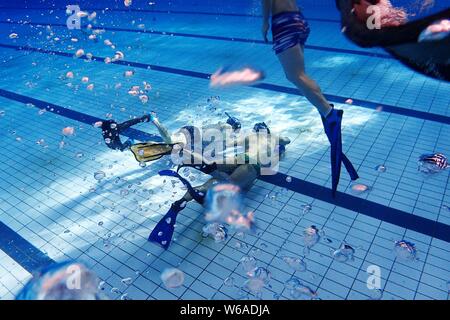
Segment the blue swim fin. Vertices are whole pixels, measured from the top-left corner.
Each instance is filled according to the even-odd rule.
[[[331,161],[332,183],[332,190],[333,196],[335,196],[340,177],[342,163],[343,163],[350,176],[353,181],[359,178],[359,177],[354,167],[348,158],[343,154],[342,149],[342,142],[341,127],[343,115],[343,110],[334,109],[334,105],[330,113],[326,118],[322,117],[322,122],[327,136],[330,142],[331,146]]]
[[[178,215],[186,206],[186,200],[181,199],[173,203],[171,207],[164,217],[160,220],[151,233],[148,240],[155,243],[161,245],[164,249],[168,249],[170,245],[173,236],[176,219]],[[169,176],[178,178],[187,188],[189,193],[193,198],[196,201],[201,204],[204,202],[205,194],[193,188],[191,184],[184,178],[176,172],[171,170],[163,170],[159,172],[159,175],[164,176]]]
[[[186,201],[181,200],[172,204],[171,208],[169,210],[163,218],[159,222],[154,228],[149,236],[148,240],[151,242],[157,243],[167,250],[170,245],[173,235],[175,227],[176,220],[178,213],[184,209],[186,205]]]

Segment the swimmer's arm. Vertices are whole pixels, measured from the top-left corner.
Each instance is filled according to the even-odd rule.
[[[154,125],[155,125],[163,139],[165,143],[170,144],[172,144],[173,143],[169,132],[166,127],[162,125],[156,117],[152,119],[152,121]]]

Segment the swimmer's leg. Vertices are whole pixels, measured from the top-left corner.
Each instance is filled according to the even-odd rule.
[[[322,93],[320,88],[305,72],[304,56],[303,47],[299,44],[278,54],[278,57],[283,67],[287,79],[297,87],[302,93],[317,109],[322,116],[327,116],[331,109],[330,105]]]
[[[230,176],[230,178],[231,182],[237,185],[243,190],[248,190],[259,176],[259,170],[253,165],[249,164],[245,164],[239,166],[234,170]]]
[[[278,56],[280,61],[283,66],[287,79],[297,86],[308,100],[315,106],[321,115],[325,131],[331,145],[331,159],[332,185],[333,195],[335,195],[340,176],[342,162],[344,162],[352,180],[356,180],[358,176],[355,169],[342,152],[342,144],[341,127],[343,111],[334,109],[325,98],[317,84],[305,74],[303,46],[297,45],[279,54]]]
[[[151,115],[144,115],[144,116],[126,121],[119,124],[117,124],[119,132],[120,133],[129,128],[140,123],[142,123],[149,122],[151,117],[149,116]]]

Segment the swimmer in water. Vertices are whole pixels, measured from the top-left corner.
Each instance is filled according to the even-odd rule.
[[[406,20],[408,16],[403,9],[394,7],[388,0],[336,0],[336,4],[341,16],[342,32],[353,42],[359,46],[367,48],[372,47],[381,47],[396,59],[415,71],[440,80],[450,81],[450,62],[449,58],[450,46],[450,7],[439,12],[410,21]],[[373,25],[373,18],[366,12],[372,12],[376,6],[381,14],[378,27],[368,29],[368,25]]]
[[[326,134],[331,144],[331,159],[332,185],[333,195],[335,195],[340,176],[341,165],[343,162],[352,180],[358,179],[357,173],[351,163],[342,151],[341,125],[342,121],[343,111],[334,109],[334,106],[327,101],[316,82],[309,77],[305,72],[304,53],[304,46],[310,32],[310,28],[308,22],[300,11],[295,0],[262,0],[263,12],[263,17],[262,34],[265,41],[268,42],[269,20],[271,15],[271,23],[273,39],[273,48],[284,70],[287,79],[297,87],[300,91],[316,108],[320,114]]]
[[[189,159],[178,166],[177,171],[163,170],[159,174],[163,176],[177,177],[187,188],[186,194],[179,200],[174,202],[169,210],[155,227],[149,237],[149,241],[157,243],[167,250],[171,241],[177,216],[186,206],[188,202],[194,200],[203,205],[206,194],[210,188],[218,183],[223,182],[236,185],[242,190],[248,190],[259,176],[263,166],[258,159],[260,154],[268,151],[268,147],[271,141],[277,141],[272,150],[278,152],[278,160],[285,154],[285,147],[290,143],[290,139],[286,137],[280,137],[271,132],[265,123],[258,123],[254,125],[252,133],[247,135],[242,133],[239,120],[227,114],[228,118],[226,122],[219,122],[199,129],[192,126],[186,126],[172,134],[164,127],[153,112],[150,120],[158,130],[164,142],[160,143],[149,142],[135,144],[130,148],[139,163],[153,161],[174,152],[183,154],[183,159]],[[208,146],[202,141],[195,139],[196,135],[205,134],[210,129],[215,129],[224,134],[223,140],[225,144],[222,160],[218,163],[205,159],[203,154]],[[202,185],[194,187],[177,172],[184,167],[192,167],[205,174],[211,175],[210,179]],[[251,140],[252,134],[262,134],[263,139]],[[226,139],[226,135],[231,133],[233,137],[229,143]],[[249,146],[254,140],[258,145],[254,148]],[[201,144],[198,150],[195,144]],[[227,147],[233,150],[228,152]]]

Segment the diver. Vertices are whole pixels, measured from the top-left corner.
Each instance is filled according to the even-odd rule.
[[[304,53],[304,46],[310,32],[309,24],[299,9],[295,0],[262,0],[263,12],[263,19],[262,34],[265,41],[268,42],[269,20],[270,14],[273,40],[273,48],[284,70],[287,79],[297,87],[300,91],[316,108],[320,114],[325,132],[331,144],[331,157],[332,187],[333,195],[335,195],[339,181],[342,161],[343,162],[352,180],[359,179],[358,174],[351,163],[342,151],[342,147],[341,126],[343,114],[343,110],[338,110],[326,100],[319,87],[305,72]]]
[[[149,241],[157,243],[166,249],[169,247],[172,237],[177,216],[186,206],[188,202],[194,200],[203,205],[207,191],[213,186],[220,182],[232,183],[244,191],[250,188],[255,180],[260,176],[263,165],[259,159],[261,154],[265,152],[277,152],[277,161],[285,155],[286,146],[291,142],[289,138],[276,136],[264,122],[255,124],[251,134],[242,134],[240,120],[227,114],[228,118],[226,122],[219,122],[199,129],[193,126],[185,126],[176,132],[172,134],[161,123],[153,111],[152,114],[138,119],[133,119],[134,123],[150,121],[154,124],[163,139],[163,143],[151,142],[133,143],[129,140],[124,144],[119,143],[117,137],[114,144],[109,140],[111,136],[110,123],[115,127],[112,136],[118,137],[120,130],[116,131],[117,128],[129,128],[133,122],[128,121],[120,125],[113,121],[109,121],[104,125],[107,129],[103,136],[108,147],[113,148],[116,144],[119,150],[129,149],[139,163],[153,161],[167,155],[180,154],[183,158],[176,171],[170,170],[163,170],[158,173],[162,176],[169,176],[177,178],[186,186],[188,192],[179,200],[174,202],[169,210],[155,227],[149,237]],[[206,159],[202,154],[209,144],[201,139],[201,135],[210,129],[215,129],[223,135],[224,148],[223,157],[220,162]],[[191,167],[212,177],[201,186],[194,187],[184,178],[179,174],[180,168]],[[226,138],[231,131],[232,139]],[[253,147],[249,145],[254,142],[258,145]],[[252,141],[252,135],[256,136],[258,138]],[[277,142],[271,145],[273,141]]]
[[[450,81],[450,61],[449,57],[450,47],[450,7],[434,14],[411,21],[407,20],[408,14],[401,8],[396,8],[387,0],[336,0],[336,4],[341,16],[342,31],[354,43],[362,47],[381,47],[398,60],[408,67],[427,76],[441,80]],[[379,26],[368,28],[369,22],[374,20],[368,12],[374,12],[377,6],[381,15],[378,19]]]

